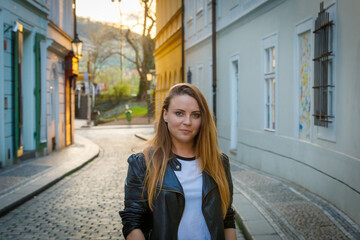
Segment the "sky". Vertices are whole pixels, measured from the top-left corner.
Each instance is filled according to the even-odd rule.
[[[129,26],[132,30],[136,32],[141,33],[142,29],[140,26],[134,26],[137,24],[137,20],[135,17],[131,17],[131,14],[134,14],[142,16],[141,12],[142,8],[138,0],[121,0],[120,4],[117,0],[113,2],[110,0],[76,0],[76,15],[82,17],[89,18],[96,21],[111,22],[111,23],[120,24],[120,9],[122,14],[122,25]]]

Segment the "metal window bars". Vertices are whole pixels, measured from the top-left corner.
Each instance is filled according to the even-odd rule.
[[[314,124],[318,126],[327,127],[332,121],[334,117],[332,114],[332,93],[334,86],[332,83],[332,61],[333,51],[332,47],[333,43],[333,21],[330,21],[329,13],[325,11],[323,1],[320,4],[320,11],[317,18],[315,22],[315,40],[314,67],[314,87],[313,85],[314,92]]]

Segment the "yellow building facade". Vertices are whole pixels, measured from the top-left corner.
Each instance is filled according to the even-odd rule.
[[[155,40],[155,48],[154,55],[155,59],[156,75],[155,104],[155,117],[156,121],[161,113],[161,106],[166,96],[166,94],[170,87],[177,83],[182,82],[182,19],[181,0],[156,0],[156,12],[157,30]]]

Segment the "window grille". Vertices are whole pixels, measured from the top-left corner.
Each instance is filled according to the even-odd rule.
[[[325,11],[323,1],[320,5],[320,11],[315,22],[315,40],[314,67],[314,87],[313,85],[314,93],[314,124],[318,126],[327,127],[334,120],[333,111],[333,88],[334,90],[332,71],[333,73],[333,66],[332,62],[333,56],[333,22],[330,18],[329,13]]]

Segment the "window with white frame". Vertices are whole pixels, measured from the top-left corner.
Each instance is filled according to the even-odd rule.
[[[314,35],[315,39],[314,43],[315,47],[314,56],[314,82],[313,86],[314,98],[314,106],[313,110],[315,135],[319,139],[334,142],[336,142],[336,79],[336,39],[336,7],[337,5],[335,0],[331,1],[327,1],[321,4],[318,18],[314,24]],[[322,17],[324,21],[320,21]]]
[[[198,66],[197,64],[196,74],[196,78],[194,82],[194,85],[198,87],[201,91],[202,90],[203,78],[203,64],[199,64]]]
[[[187,7],[186,8],[187,12],[186,10],[187,15],[187,19],[188,21],[192,19],[193,13],[193,9],[194,9],[192,0],[187,0],[187,5],[186,3]]]
[[[313,91],[312,87],[313,81],[313,33],[312,35],[313,27],[313,18],[308,18],[297,24],[295,30],[295,42],[296,40],[294,51],[295,73],[294,77],[295,90],[294,94],[295,110],[294,124],[295,136],[305,141],[311,141],[312,139],[313,124],[314,122],[312,118],[313,106]]]
[[[230,150],[235,151],[237,150],[238,138],[238,131],[239,109],[239,88],[239,59],[240,59],[239,55],[236,55],[230,58],[230,90],[229,92],[231,105],[230,106]]]
[[[263,76],[265,88],[264,94],[265,102],[265,121],[264,128],[268,130],[272,130],[272,131],[276,129],[276,119],[277,103],[276,98],[277,94],[276,91],[277,87],[276,70],[277,70],[276,49],[277,35],[275,34],[270,36],[263,39]]]
[[[203,11],[204,1],[205,0],[196,0],[196,13],[199,13]]]
[[[334,23],[330,17],[330,14],[324,7],[323,1],[320,5],[320,11],[315,22],[315,37],[314,76],[314,113],[315,125],[327,128],[332,124],[335,117],[334,114],[334,90],[335,86],[333,78],[333,61],[334,57],[333,44],[333,27]]]
[[[49,123],[51,126],[51,121],[55,120],[56,116],[56,81],[57,77],[56,68],[55,64],[53,64],[51,72],[50,85],[50,119]]]

